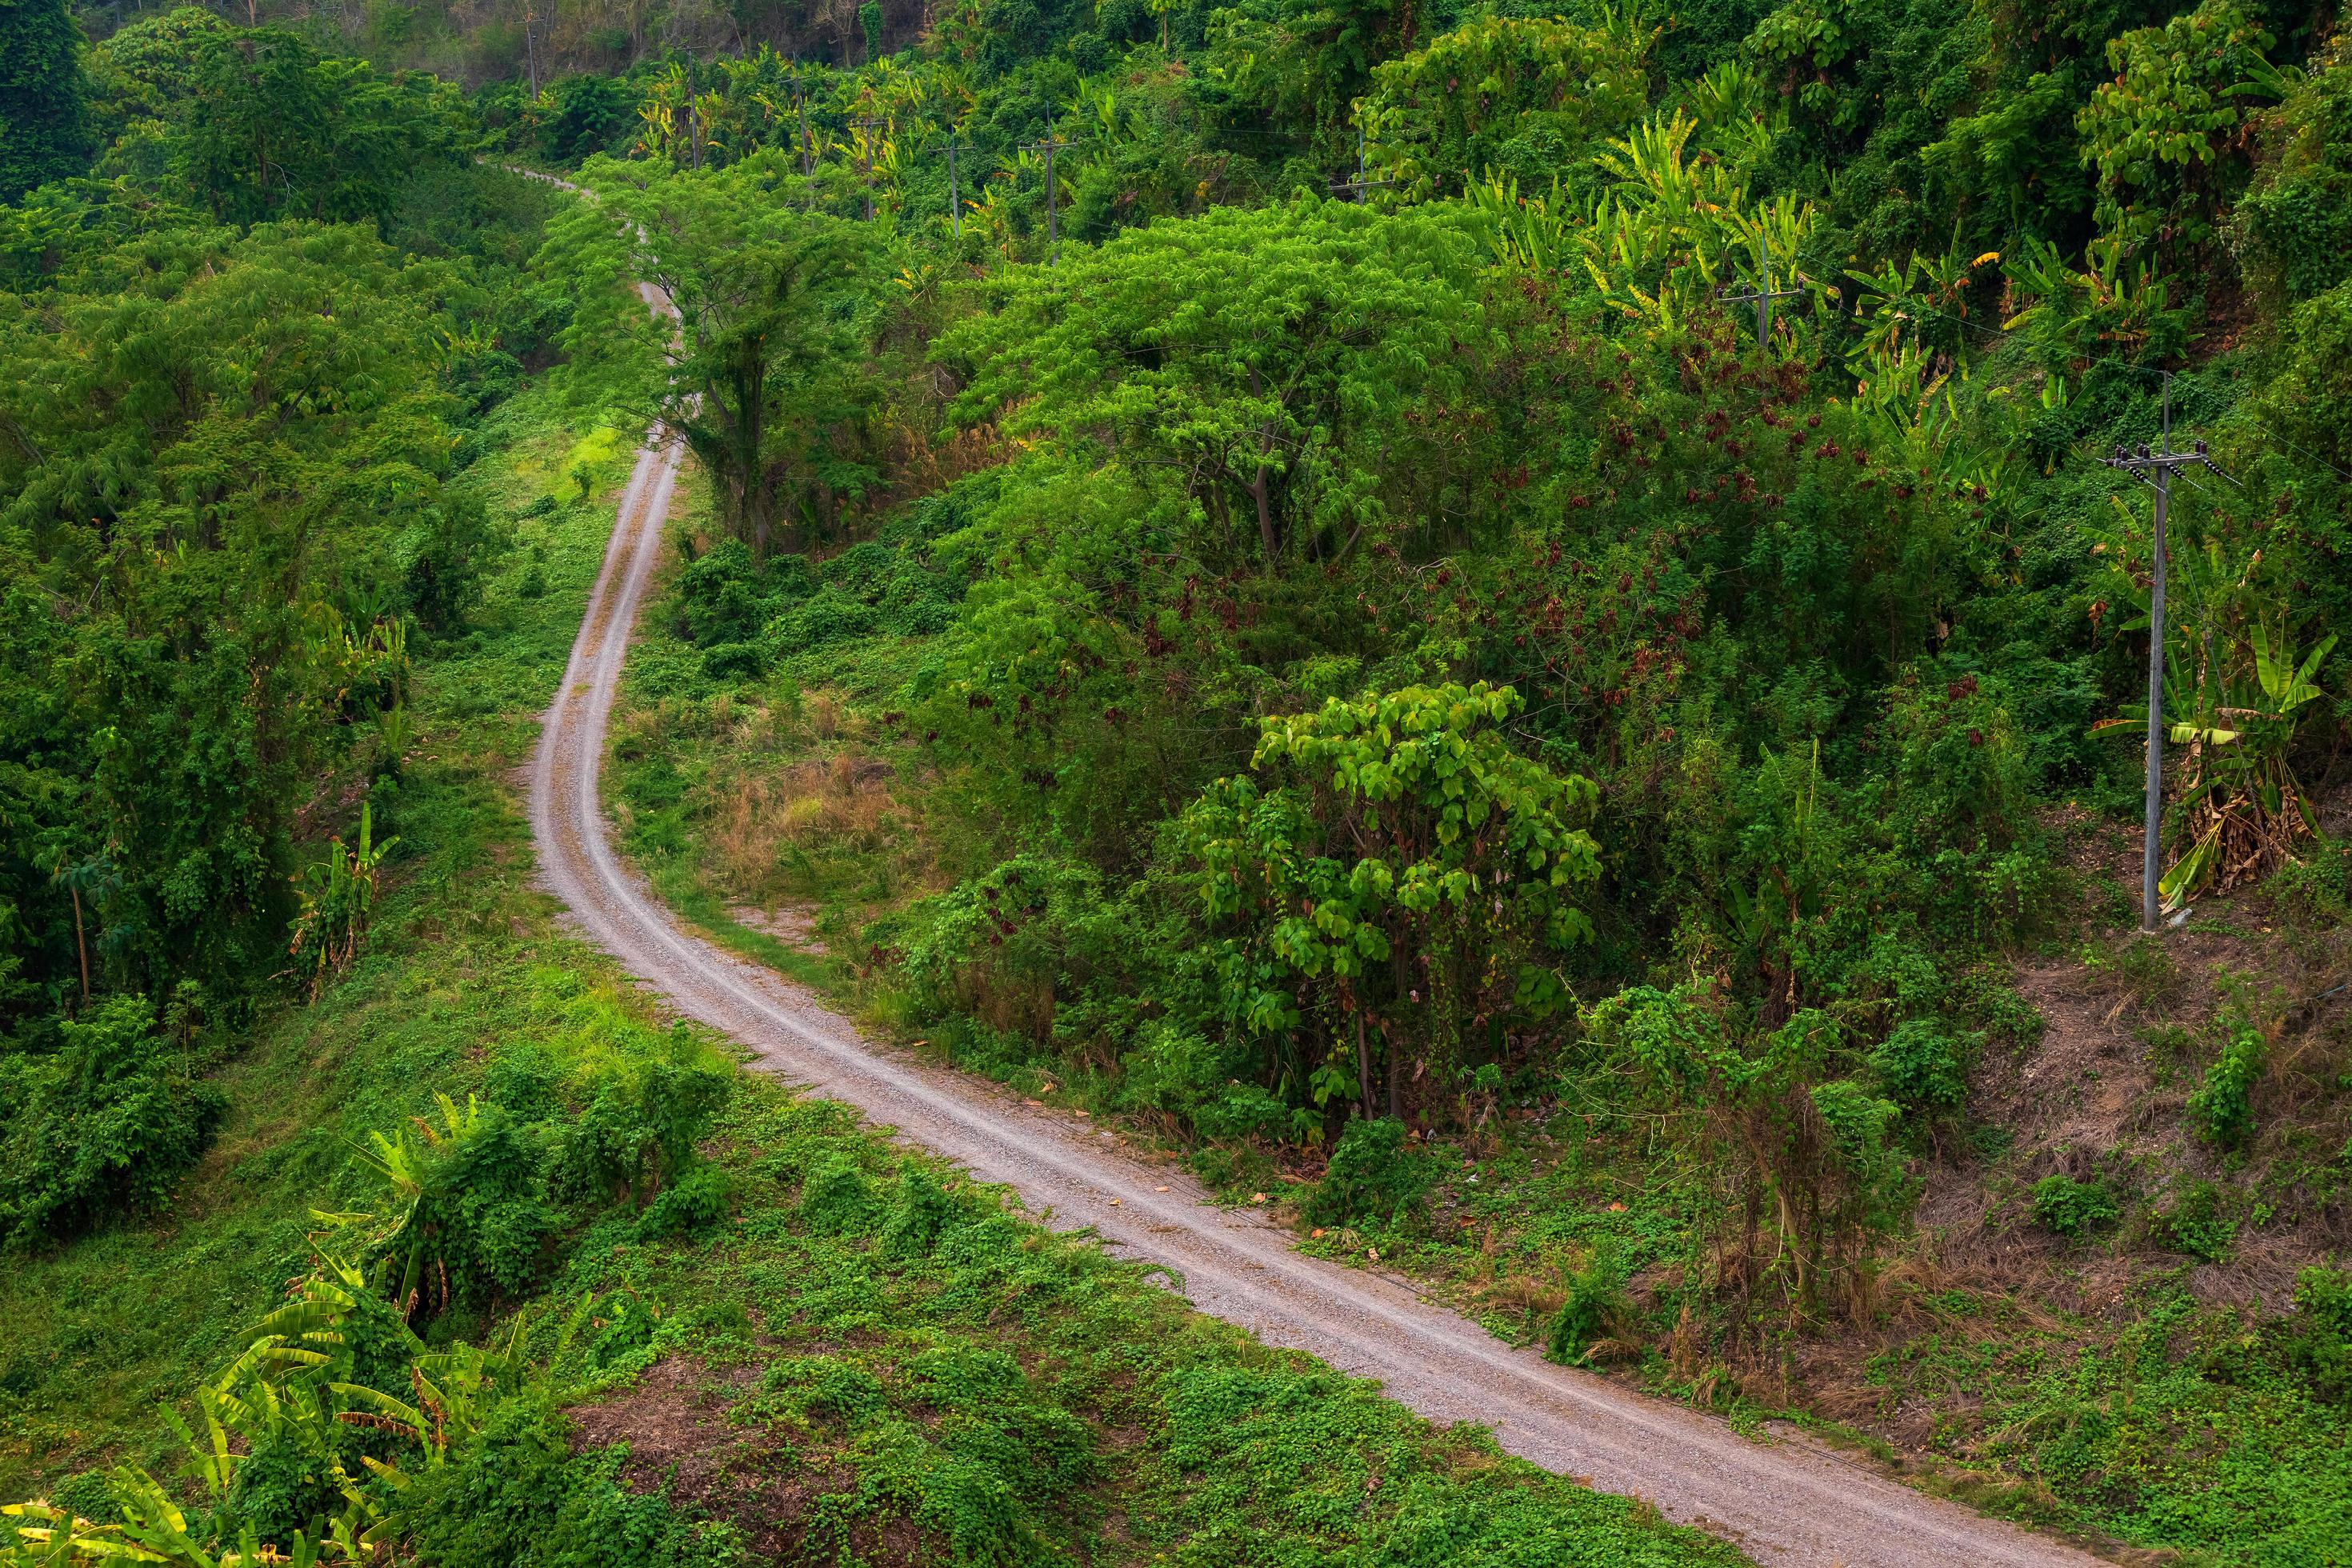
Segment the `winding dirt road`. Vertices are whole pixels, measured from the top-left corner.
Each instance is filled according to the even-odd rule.
[[[1434,1422],[1484,1422],[1508,1451],[1605,1490],[1646,1497],[1675,1520],[1702,1526],[1738,1543],[1761,1564],[1846,1568],[2002,1568],[2097,1563],[2091,1556],[1923,1495],[1806,1445],[1750,1443],[1714,1420],[1514,1350],[1392,1279],[1298,1255],[1281,1230],[1255,1213],[1220,1210],[1182,1176],[1129,1159],[1115,1136],[870,1042],[809,995],[681,927],[613,851],[597,789],[607,727],[634,624],[659,556],[679,458],[657,430],[639,453],[604,565],[530,770],[530,811],[545,880],[593,939],[677,1009],[731,1036],[770,1073],[856,1107],[871,1121],[1015,1191],[1031,1212],[1065,1229],[1087,1226],[1125,1255],[1167,1267],[1197,1309],[1383,1384],[1388,1393]],[[648,305],[667,311],[668,300],[646,289]]]

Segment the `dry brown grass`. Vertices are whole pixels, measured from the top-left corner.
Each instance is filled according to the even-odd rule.
[[[778,693],[772,700],[724,692],[703,701],[670,697],[626,709],[614,721],[615,751],[624,757],[698,752],[708,763],[692,799],[704,868],[716,890],[729,900],[763,908],[820,891],[813,885],[846,873],[864,877],[880,868],[889,886],[917,892],[927,883],[929,852],[915,829],[916,810],[902,797],[898,773],[867,718],[836,689]]]
[[[775,891],[793,850],[814,855],[864,854],[887,847],[906,824],[892,788],[893,771],[887,763],[852,748],[833,754],[778,766],[730,769],[712,790],[707,845],[710,866],[730,890],[754,899]]]

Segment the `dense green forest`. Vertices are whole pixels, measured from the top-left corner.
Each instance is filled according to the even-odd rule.
[[[170,1563],[412,1555],[427,1562],[1136,1558],[1277,1560],[1715,1561],[1716,1550],[1193,1319],[1146,1284],[662,1026],[548,924],[504,784],[559,674],[625,448],[659,420],[694,460],[614,749],[621,843],[677,909],[923,1050],[1160,1142],[1235,1203],[1269,1205],[1315,1253],[1403,1268],[1505,1337],[1745,1422],[1790,1415],[1992,1510],[2191,1562],[2326,1564],[2352,1542],[2352,68],[2335,6],[1929,0],[1057,3],[169,9],[0,5],[0,1241],[12,1263],[0,1359],[11,1525],[6,1561],[82,1562],[131,1542]],[[692,1344],[742,1359],[798,1489],[772,1496],[666,1498],[570,1414]],[[2168,496],[2161,932],[2136,933],[2154,538],[2149,489],[2108,458],[2154,447],[2204,453]],[[1369,1452],[1412,1484],[1347,1514]]]

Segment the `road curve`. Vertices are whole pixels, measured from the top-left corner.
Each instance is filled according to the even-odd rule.
[[[543,879],[589,936],[675,1008],[740,1041],[763,1070],[856,1107],[870,1121],[1015,1191],[1028,1209],[1061,1229],[1088,1226],[1123,1254],[1172,1269],[1195,1308],[1384,1384],[1387,1393],[1434,1422],[1484,1422],[1508,1451],[1605,1490],[1645,1497],[1670,1518],[1715,1531],[1770,1568],[2041,1568],[2095,1564],[2095,1557],[1920,1493],[1806,1445],[1750,1443],[1715,1420],[1515,1350],[1391,1279],[1299,1255],[1262,1215],[1220,1209],[1183,1176],[1127,1158],[1115,1136],[872,1042],[805,993],[683,928],[613,851],[598,793],[606,729],[635,618],[659,556],[679,465],[677,446],[656,429],[638,454],[604,564],[530,768],[529,805]],[[666,312],[669,301],[647,289],[648,305]]]

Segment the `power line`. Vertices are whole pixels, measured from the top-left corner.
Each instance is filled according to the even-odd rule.
[[[2270,440],[2321,467],[2347,483],[2352,483],[2352,473],[2319,454],[2283,435],[2256,411],[2241,401],[2232,405],[2230,412],[2244,416]],[[1997,342],[2009,342],[2006,332],[1907,299],[1901,303],[1898,311],[1938,318]],[[2139,365],[2120,358],[2110,357],[2090,363],[2086,372],[2105,368],[2156,379],[2168,384],[2174,373],[2157,367]],[[2216,473],[2242,489],[2244,486],[2217,468]]]
[[[1762,349],[1769,343],[1770,302],[1777,299],[1800,297],[1806,291],[1801,287],[1776,290],[1772,288],[1769,237],[1759,225],[1758,235],[1760,249],[1761,267],[1758,287],[1745,293],[1721,295],[1726,303],[1754,303],[1757,310],[1759,348]]]

